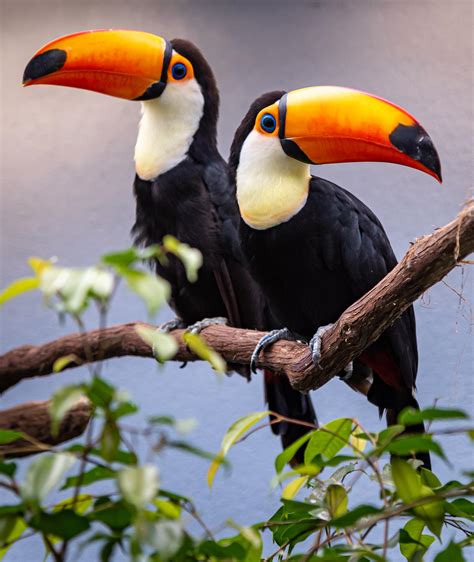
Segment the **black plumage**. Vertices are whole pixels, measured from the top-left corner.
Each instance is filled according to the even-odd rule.
[[[161,242],[164,235],[171,234],[181,241],[199,249],[204,257],[197,282],[190,283],[179,260],[171,257],[167,266],[156,263],[156,271],[171,283],[172,291],[171,306],[187,326],[206,317],[226,316],[232,326],[259,329],[269,329],[274,327],[266,313],[263,295],[247,269],[240,247],[238,232],[239,216],[233,185],[228,176],[227,165],[217,150],[216,131],[219,97],[212,71],[203,56],[193,44],[183,40],[172,40],[172,47],[192,63],[196,79],[201,87],[205,102],[203,116],[186,158],[175,167],[150,182],[135,177],[134,189],[136,200],[136,220],[133,230],[136,244],[147,245]],[[266,394],[270,408],[286,416],[302,419],[311,423],[315,422],[315,415],[309,398],[293,390],[288,383],[268,372],[265,376]],[[282,435],[285,445],[290,443],[289,436],[302,434],[300,427],[296,430],[288,424],[279,424],[272,429]],[[249,377],[249,367],[231,366],[235,370]]]
[[[312,176],[310,181],[308,198],[303,208],[288,221],[264,230],[253,229],[241,219],[240,226],[241,245],[253,275],[261,287],[273,312],[280,323],[308,341],[319,327],[335,322],[346,308],[362,296],[376,284],[396,265],[397,261],[382,225],[373,212],[352,194],[331,182]],[[356,367],[372,370],[373,382],[367,398],[382,410],[386,409],[389,423],[396,423],[397,414],[406,406],[419,407],[413,395],[418,365],[418,359],[414,311],[412,306],[358,358]],[[242,144],[252,129],[258,112],[282,97],[282,92],[273,92],[263,96],[254,102],[235,135],[229,162],[231,179],[235,182]],[[419,455],[428,467],[429,455]],[[423,431],[422,425],[413,430]]]

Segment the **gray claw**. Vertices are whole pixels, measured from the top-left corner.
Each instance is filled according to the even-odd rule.
[[[212,325],[227,325],[228,320],[224,317],[216,317],[212,318],[205,318],[193,324],[187,328],[187,332],[195,334],[199,334],[202,330]]]
[[[257,371],[257,364],[258,358],[260,354],[265,348],[282,339],[293,340],[296,338],[288,328],[284,328],[280,329],[273,330],[269,332],[259,340],[252,354],[250,364],[251,371],[255,374]]]
[[[309,345],[311,352],[312,359],[315,366],[318,366],[319,361],[321,353],[321,349],[322,339],[323,335],[331,328],[333,324],[329,324],[324,326],[319,327],[317,331],[311,339]]]
[[[158,329],[159,332],[168,333],[176,329],[186,328],[186,324],[179,318],[177,317],[161,325]]]
[[[315,335],[311,339],[309,343],[310,348],[313,362],[315,366],[318,366],[321,354],[321,350],[322,338],[327,331],[333,326],[333,324],[329,324],[324,326],[319,327]],[[352,377],[353,373],[353,363],[352,361],[344,368],[345,374],[339,378],[344,381],[348,381]]]
[[[352,361],[347,365],[344,367],[345,374],[339,377],[340,379],[341,380],[346,382],[347,381],[353,376],[353,361]]]

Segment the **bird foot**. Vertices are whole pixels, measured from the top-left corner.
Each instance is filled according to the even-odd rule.
[[[287,328],[273,330],[269,332],[259,340],[252,354],[250,364],[251,371],[255,374],[257,371],[257,364],[258,358],[261,352],[269,346],[279,340],[284,339],[294,341],[296,338],[294,334]]]
[[[180,318],[176,317],[176,318],[166,322],[159,327],[158,330],[159,331],[163,333],[169,333],[174,330],[177,329],[181,329],[186,327],[186,325]]]
[[[332,323],[324,326],[320,326],[309,342],[309,345],[313,362],[315,366],[319,366],[318,365],[320,359],[322,339],[323,335],[332,327]]]
[[[312,359],[315,366],[318,367],[319,362],[321,353],[322,338],[327,331],[333,326],[333,324],[329,324],[324,326],[319,327],[315,334],[310,340],[309,345],[311,352]],[[344,375],[340,376],[340,380],[347,381],[352,377],[353,373],[353,362],[351,361],[344,369]]]
[[[205,318],[189,326],[186,331],[194,334],[198,334],[204,329],[212,325],[227,325],[228,321],[226,317],[215,317],[213,318]]]

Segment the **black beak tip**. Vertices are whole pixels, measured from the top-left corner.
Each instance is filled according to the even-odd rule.
[[[442,178],[440,158],[432,140],[425,131],[424,134],[420,139],[418,144],[419,148],[419,161],[429,170],[434,174],[440,183],[442,183]]]
[[[415,123],[414,125],[406,125],[400,124],[394,129],[390,135],[390,142],[399,150],[411,158],[419,162],[425,167],[442,183],[441,165],[438,153],[429,135],[419,124]]]
[[[66,62],[67,54],[64,50],[58,49],[51,49],[32,58],[26,66],[23,76],[23,84],[26,84],[31,81],[56,72],[62,68]]]

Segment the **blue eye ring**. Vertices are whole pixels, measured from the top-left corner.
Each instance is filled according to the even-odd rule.
[[[260,125],[263,130],[268,133],[272,133],[275,131],[276,127],[276,120],[274,116],[268,113],[266,113],[261,117],[260,121]]]
[[[185,64],[181,63],[178,62],[173,65],[171,70],[172,76],[175,80],[180,80],[184,78],[187,74],[187,69]]]

